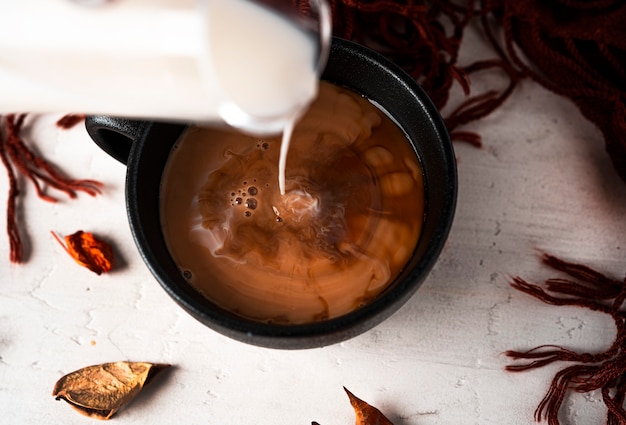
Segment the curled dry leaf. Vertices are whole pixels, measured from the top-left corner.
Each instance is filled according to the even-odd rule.
[[[106,420],[110,418],[123,406],[133,399],[151,379],[154,375],[171,366],[166,364],[154,364],[143,362],[116,362],[90,366],[65,375],[56,383],[52,394],[57,400],[62,399],[69,403],[74,409],[87,416],[98,419]]]
[[[356,425],[393,425],[393,423],[388,419],[376,408],[353,395],[351,392],[344,387],[356,415]],[[312,422],[312,425],[320,425],[316,422]]]
[[[356,415],[356,425],[393,425],[391,421],[388,419],[376,408],[354,396],[351,392],[344,387]]]
[[[64,237],[65,244],[60,237],[53,232],[51,232],[54,237],[66,251],[78,264],[87,268],[98,275],[105,273],[111,270],[113,263],[113,249],[109,244],[95,237],[92,233],[84,232],[79,230],[73,234]]]

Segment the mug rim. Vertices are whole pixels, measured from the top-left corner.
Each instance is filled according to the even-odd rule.
[[[457,172],[454,151],[447,131],[439,113],[430,99],[418,83],[401,69],[378,53],[356,43],[334,37],[328,62],[327,69],[340,62],[339,66],[352,63],[366,64],[391,77],[400,91],[411,95],[428,120],[420,125],[431,128],[431,132],[438,135],[436,143],[429,143],[428,149],[437,149],[443,161],[441,172],[446,181],[437,182],[437,190],[443,199],[431,240],[420,255],[414,267],[394,282],[373,300],[360,308],[341,316],[317,322],[292,325],[260,322],[237,315],[227,310],[200,294],[177,273],[178,278],[172,278],[172,266],[176,267],[167,247],[159,225],[156,230],[147,223],[144,212],[148,208],[155,208],[159,217],[158,197],[148,206],[141,193],[146,172],[159,172],[159,181],[163,170],[155,171],[150,165],[152,149],[145,149],[151,142],[151,137],[174,137],[167,154],[187,125],[156,122],[147,123],[140,138],[133,143],[128,160],[128,168],[126,182],[126,202],[131,231],[144,261],[163,289],[185,310],[192,316],[208,327],[235,340],[262,347],[285,349],[298,349],[320,347],[347,340],[372,328],[390,316],[414,294],[435,264],[442,250],[450,230],[455,213],[457,193]],[[409,140],[416,150],[419,141]],[[433,213],[426,210],[424,222]],[[365,96],[377,99],[369,93],[359,93]],[[423,167],[422,160],[419,152],[415,152]],[[406,132],[404,125],[399,126]]]

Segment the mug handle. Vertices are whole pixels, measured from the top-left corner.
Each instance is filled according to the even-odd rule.
[[[89,135],[98,146],[115,159],[126,165],[129,157],[132,145],[140,136],[146,122],[108,116],[88,116],[85,120],[86,129]]]

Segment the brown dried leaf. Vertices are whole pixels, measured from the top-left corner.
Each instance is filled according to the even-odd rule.
[[[391,421],[384,416],[378,409],[361,400],[355,396],[348,390],[344,387],[345,390],[349,398],[356,415],[356,425],[393,425]]]
[[[54,232],[50,232],[66,251],[78,264],[87,268],[98,275],[108,272],[112,269],[114,256],[112,247],[107,243],[95,237],[92,233],[84,232],[80,230],[72,234],[64,237],[65,243]]]
[[[154,364],[143,362],[115,362],[89,366],[70,373],[60,378],[55,385],[52,394],[57,400],[62,399],[69,403],[74,409],[87,416],[98,419],[106,420],[110,418],[123,406],[134,398],[150,380],[155,374],[171,366],[166,364]]]

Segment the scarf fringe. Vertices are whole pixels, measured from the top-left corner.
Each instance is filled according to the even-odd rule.
[[[555,362],[564,362],[577,363],[561,370],[554,377],[547,393],[535,411],[535,419],[539,421],[546,420],[549,425],[559,425],[558,415],[566,394],[570,391],[585,393],[600,390],[608,410],[607,425],[626,425],[626,411],[623,406],[626,392],[626,315],[621,309],[626,297],[626,282],[611,279],[584,265],[568,262],[544,253],[542,257],[543,263],[558,271],[565,273],[570,278],[555,278],[546,280],[543,287],[530,283],[519,277],[514,277],[511,282],[511,286],[548,304],[559,306],[577,306],[604,313],[612,317],[616,327],[616,336],[609,349],[601,353],[579,353],[554,345],[542,345],[527,351],[507,351],[503,354],[515,360],[531,360],[506,366],[506,370],[512,372],[520,372],[542,367]]]
[[[9,193],[7,203],[7,233],[9,237],[10,252],[9,256],[11,263],[22,263],[24,259],[24,249],[20,235],[17,217],[17,201],[21,192],[19,188],[18,173],[27,179],[35,188],[38,197],[47,202],[57,202],[57,198],[47,194],[46,187],[62,192],[70,198],[76,198],[79,191],[95,196],[101,193],[102,183],[94,180],[83,179],[81,180],[71,179],[65,176],[56,168],[44,159],[33,152],[25,143],[21,136],[26,114],[9,114],[4,117],[0,116],[0,159],[7,172],[9,184]]]

